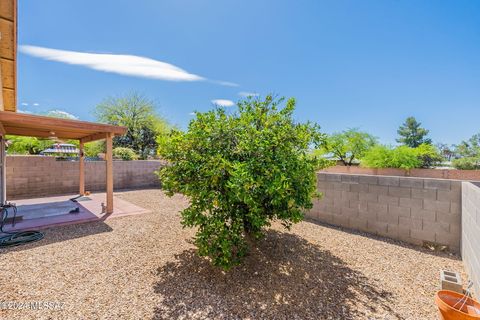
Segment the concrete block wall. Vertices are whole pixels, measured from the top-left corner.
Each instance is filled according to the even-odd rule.
[[[35,197],[64,194],[73,194],[78,193],[79,183],[79,165],[78,161],[56,161],[54,157],[38,156],[7,156],[7,165],[6,169],[7,177],[7,199],[11,200],[30,197]],[[114,183],[114,189],[121,189],[159,186],[159,179],[153,172],[163,165],[161,161],[152,160],[138,161],[114,161],[113,165]],[[93,191],[104,191],[106,182],[105,161],[85,161],[85,178],[86,190]]]
[[[422,245],[425,241],[448,246],[452,251],[458,251],[460,247],[461,205],[461,181],[440,179],[413,178],[409,177],[342,174],[318,172],[317,176],[318,180],[318,191],[323,192],[323,198],[315,201],[313,209],[306,214],[309,218],[331,224],[372,233],[418,245]]]
[[[478,185],[468,182],[462,182],[462,227],[461,250],[462,257],[466,268],[471,280],[474,282],[475,290],[477,297],[480,297],[480,188]]]

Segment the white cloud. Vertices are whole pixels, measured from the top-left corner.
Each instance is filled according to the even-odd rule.
[[[246,97],[256,97],[260,95],[258,93],[248,92],[242,91],[238,93],[239,96]]]
[[[39,106],[39,103],[33,103],[33,106]]]
[[[25,54],[44,59],[75,65],[80,65],[92,69],[100,71],[115,73],[123,75],[140,77],[170,81],[203,81],[208,79],[201,76],[187,72],[187,71],[168,63],[140,56],[117,54],[93,53],[71,51],[54,49],[28,45],[20,45],[19,50]],[[226,86],[239,86],[230,82],[222,81],[211,81]]]
[[[235,105],[235,103],[233,101],[225,99],[215,99],[210,101],[215,105],[222,107],[230,107]]]
[[[195,116],[195,112],[190,112],[189,115],[191,116]]]
[[[47,116],[55,117],[60,118],[77,120],[79,119],[78,117],[68,112],[62,110],[54,109],[56,110],[51,110],[46,113]]]
[[[28,106],[30,104],[23,102],[25,103],[21,103],[22,106]]]
[[[28,114],[32,114],[32,112],[25,110],[18,109],[17,112],[19,113]]]

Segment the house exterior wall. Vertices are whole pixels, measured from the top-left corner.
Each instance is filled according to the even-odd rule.
[[[1,92],[3,96],[3,106],[0,110],[11,111],[16,111],[16,75],[17,27],[17,0],[0,0],[0,31],[1,35],[0,44],[0,59],[1,81]]]
[[[54,157],[40,156],[7,156],[7,166],[6,170],[7,178],[7,200],[34,197],[64,194],[74,194],[79,192],[79,165],[78,161],[56,161]],[[159,186],[159,179],[153,172],[162,166],[162,162],[155,160],[139,160],[137,161],[113,161],[113,167],[114,189],[141,188]],[[106,163],[103,161],[85,161],[85,190],[90,191],[105,191],[106,185]]]

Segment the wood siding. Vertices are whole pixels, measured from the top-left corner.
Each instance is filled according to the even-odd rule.
[[[0,44],[0,66],[2,75],[1,79],[3,98],[4,102],[3,107],[5,111],[11,111],[15,112],[17,110],[16,99],[16,89],[17,85],[16,74],[16,62],[17,40],[17,0],[0,0],[0,31],[1,35]]]

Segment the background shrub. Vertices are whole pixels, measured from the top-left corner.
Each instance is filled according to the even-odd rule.
[[[480,159],[475,157],[464,157],[466,158],[454,159],[452,162],[453,167],[460,170],[475,170],[480,169]]]
[[[280,101],[268,96],[264,100],[249,98],[238,103],[238,113],[229,113],[221,108],[204,113],[196,113],[196,119],[192,120],[186,132],[172,131],[167,139],[160,139],[159,154],[171,164],[161,169],[159,173],[164,188],[170,196],[179,191],[190,198],[190,206],[182,212],[182,224],[186,227],[197,227],[195,243],[201,256],[209,256],[212,260],[213,264],[227,269],[240,262],[247,251],[250,240],[259,239],[263,234],[263,229],[268,226],[272,220],[279,220],[287,228],[303,219],[304,210],[312,207],[312,196],[316,194],[316,178],[315,171],[319,162],[311,153],[311,148],[317,147],[324,139],[317,125],[295,123],[292,116],[296,102],[290,98],[282,109]]]
[[[124,160],[136,160],[139,158],[138,157],[134,150],[133,150],[129,148],[122,147],[118,147],[113,149],[113,157]]]
[[[416,148],[412,148],[407,146],[401,146],[393,148],[385,146],[375,146],[365,153],[365,155],[361,160],[361,165],[365,167],[376,168],[400,168],[404,169],[421,168],[427,168],[432,166],[441,161],[442,159],[437,150],[431,145],[423,144]]]

